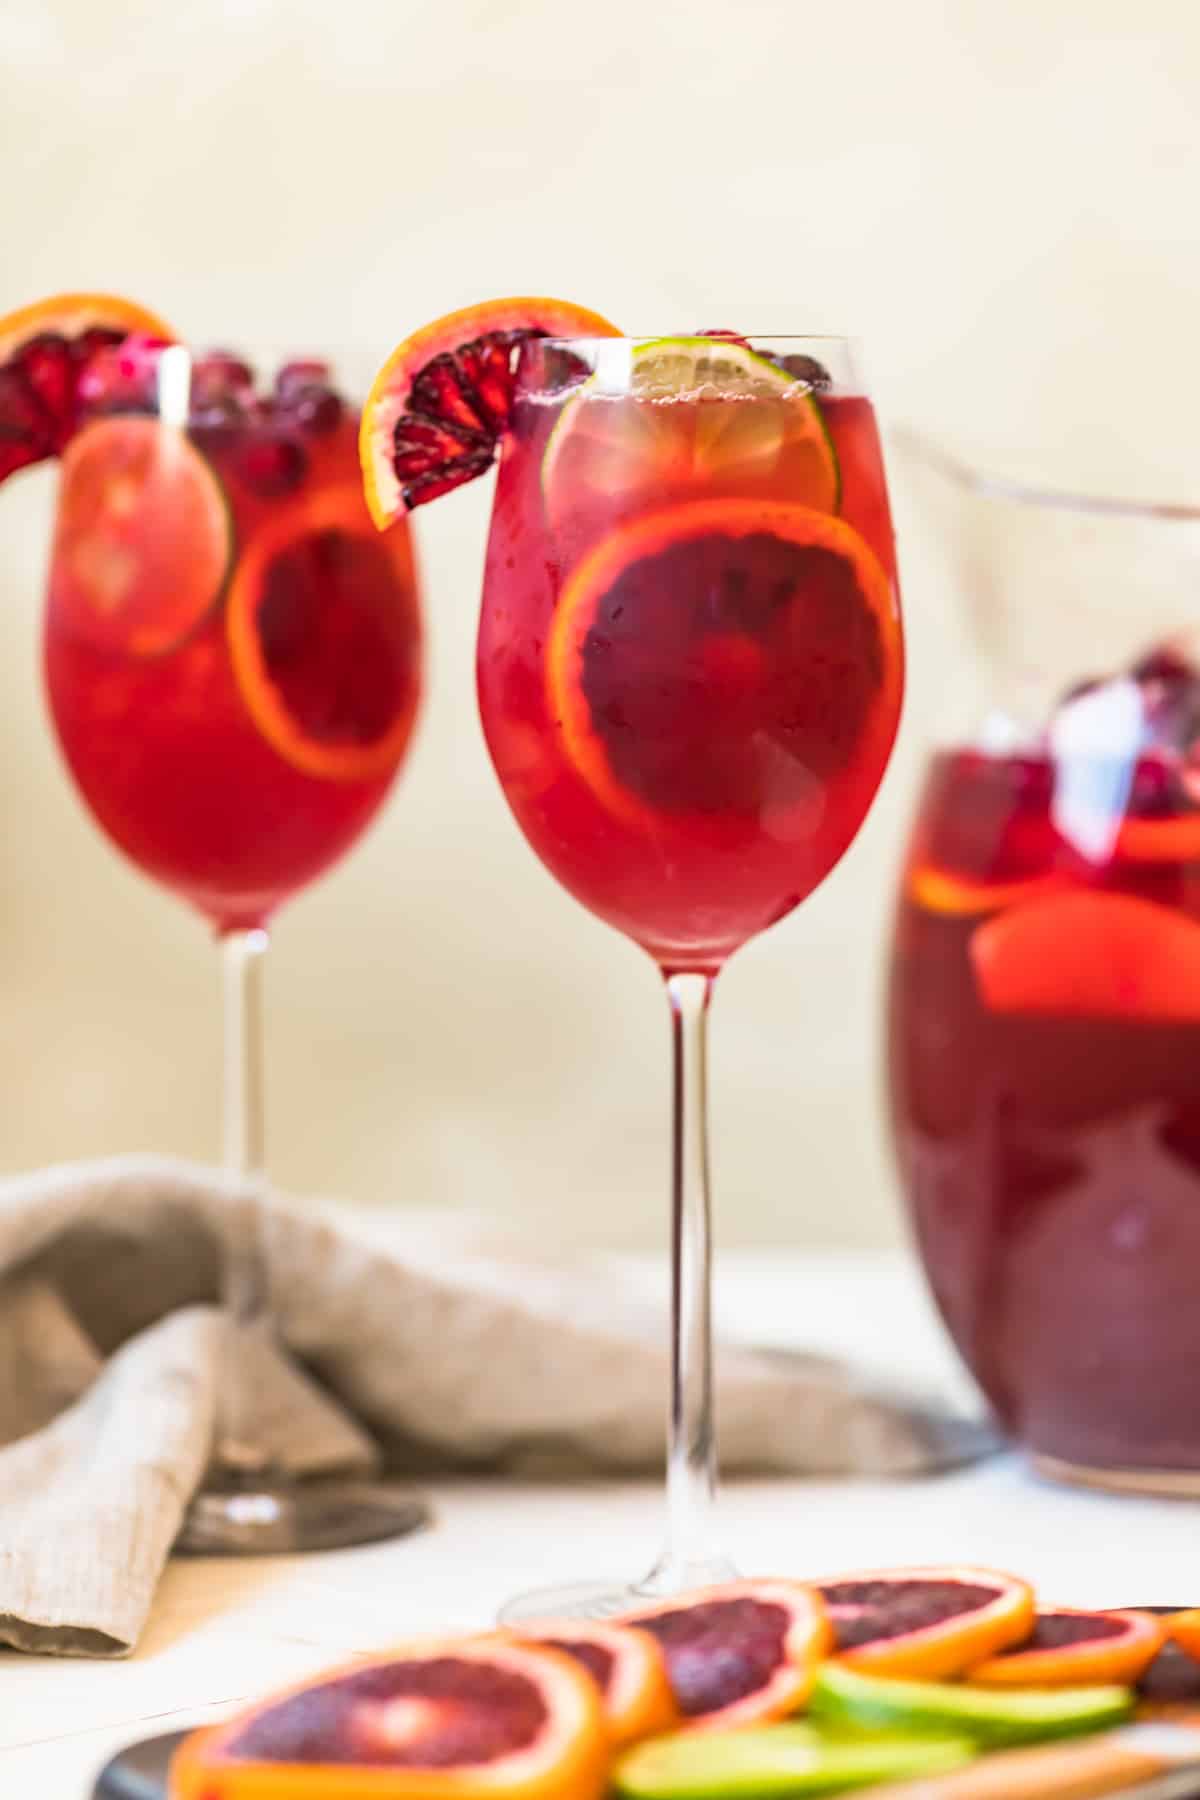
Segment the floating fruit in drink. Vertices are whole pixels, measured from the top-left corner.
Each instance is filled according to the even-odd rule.
[[[1031,1634],[1023,1641],[968,1669],[967,1678],[971,1683],[992,1686],[1058,1687],[1108,1683],[1135,1684],[1154,1659],[1167,1637],[1167,1624],[1148,1613],[1136,1611],[1089,1612],[1077,1609],[1038,1609]]]
[[[1034,1593],[1028,1583],[1007,1574],[967,1566],[877,1570],[854,1573],[815,1583],[833,1628],[835,1652],[840,1662],[871,1674],[930,1678],[953,1676],[1027,1636],[1034,1619]]]
[[[669,1731],[679,1717],[662,1650],[649,1632],[618,1624],[571,1620],[543,1621],[517,1634],[525,1641],[540,1643],[569,1655],[587,1671],[599,1688],[610,1737],[616,1745]]]
[[[716,488],[725,496],[770,498],[785,490],[793,500],[827,514],[837,512],[840,487],[837,457],[821,410],[808,385],[740,342],[696,336],[614,346],[615,369],[600,369],[575,386],[559,412],[542,459],[542,485],[550,524],[575,536],[599,513],[602,524],[641,504],[650,489],[662,503],[692,499]]]
[[[526,297],[490,301],[449,314],[409,337],[394,350],[375,379],[363,411],[360,450],[365,491],[373,519],[382,530],[408,510],[481,475],[493,464],[501,436],[509,424],[513,397],[512,362],[519,345],[535,337],[615,336],[616,328],[598,314],[564,301]]]
[[[785,1717],[800,1710],[808,1697],[820,1658],[827,1652],[830,1641],[829,1625],[819,1599],[808,1588],[784,1582],[739,1582],[709,1588],[630,1613],[622,1622],[649,1633],[661,1648],[679,1711],[691,1731],[713,1731]]]
[[[231,507],[214,468],[180,431],[153,418],[120,416],[100,419],[84,427],[64,455],[51,564],[51,606],[63,629],[105,651],[136,657],[160,655],[184,640],[210,613],[222,597],[235,554]]]
[[[1061,892],[1068,886],[1067,878],[1054,875],[1036,876],[1015,880],[979,881],[956,875],[925,861],[912,869],[907,880],[907,896],[925,911],[955,917],[980,916]]]
[[[0,318],[0,481],[20,469],[60,454],[75,432],[80,418],[80,388],[97,358],[136,334],[160,342],[172,339],[170,328],[155,314],[117,295],[71,293],[52,296]]]
[[[361,1800],[504,1800],[599,1800],[605,1790],[610,1750],[595,1684],[573,1660],[547,1649],[490,1639],[406,1646],[268,1700],[217,1728],[187,1738],[170,1769],[170,1800],[331,1800],[334,1793]]]
[[[559,597],[546,648],[547,695],[568,758],[597,797],[621,820],[647,831],[702,831],[762,819],[774,839],[798,844],[817,835],[837,782],[887,755],[899,705],[898,621],[888,580],[867,544],[837,519],[799,504],[731,498],[698,502],[649,514],[605,537],[579,565]]]
[[[1152,901],[1128,894],[1072,892],[1014,908],[978,927],[970,943],[971,961],[984,1003],[998,1012],[1030,1012],[1104,1018],[1200,1021],[1200,923]]]
[[[887,1781],[906,1781],[948,1773],[972,1761],[979,1752],[969,1738],[942,1733],[868,1734],[857,1739],[799,1723],[745,1728],[720,1736],[671,1735],[639,1746],[619,1757],[612,1774],[613,1789],[628,1800],[787,1800],[794,1795],[842,1793]]]
[[[959,1684],[881,1678],[833,1661],[822,1665],[810,1701],[811,1716],[832,1725],[872,1729],[958,1732],[986,1746],[1026,1743],[1104,1730],[1132,1716],[1134,1692],[1124,1685],[1101,1685],[1064,1688],[1018,1688],[1002,1690]]]

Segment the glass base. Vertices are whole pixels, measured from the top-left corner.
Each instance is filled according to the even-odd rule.
[[[190,1555],[251,1555],[302,1554],[371,1543],[405,1535],[429,1525],[433,1516],[426,1502],[401,1485],[355,1477],[324,1477],[290,1481],[276,1477],[203,1488],[193,1499],[173,1548],[175,1553]]]
[[[1200,1470],[1161,1470],[1114,1467],[1110,1468],[1081,1465],[1039,1453],[1032,1453],[1031,1460],[1035,1472],[1055,1482],[1118,1493],[1188,1499],[1200,1498]]]
[[[738,1578],[733,1562],[723,1558],[682,1564],[660,1563],[642,1581],[630,1582],[596,1580],[538,1588],[516,1596],[499,1610],[498,1621],[506,1625],[553,1619],[602,1621],[680,1594]]]

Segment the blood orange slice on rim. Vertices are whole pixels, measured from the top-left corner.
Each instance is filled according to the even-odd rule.
[[[273,512],[256,531],[240,557],[228,599],[227,624],[232,664],[245,705],[263,737],[293,766],[320,779],[363,782],[390,775],[407,745],[419,698],[419,616],[411,548],[406,530],[382,540],[372,531],[358,484],[349,483],[304,495]]]
[[[599,1800],[606,1787],[609,1746],[595,1685],[573,1660],[544,1648],[488,1639],[403,1647],[379,1659],[346,1668],[262,1703],[214,1730],[199,1732],[185,1741],[172,1764],[169,1789],[173,1800],[372,1800]]]
[[[690,824],[769,815],[778,835],[802,835],[826,784],[869,755],[883,759],[896,726],[902,679],[898,618],[891,585],[871,549],[848,525],[824,513],[791,503],[733,499],[693,502],[642,518],[608,535],[578,566],[560,594],[546,650],[547,697],[571,763],[608,810],[632,824],[658,830],[677,818]]]
[[[677,1722],[678,1714],[663,1654],[651,1633],[625,1625],[565,1620],[546,1620],[520,1634],[523,1640],[541,1643],[572,1656],[592,1677],[600,1692],[610,1736],[615,1744],[624,1744],[668,1730]]]
[[[996,1012],[1052,1012],[1079,1016],[1192,1020],[1200,1018],[1200,924],[1152,901],[1116,893],[1074,892],[1017,907],[979,926],[971,937],[970,956],[983,1001]]]
[[[1060,1687],[1110,1683],[1133,1684],[1141,1677],[1168,1637],[1167,1623],[1144,1612],[1125,1610],[1099,1612],[1059,1608],[1038,1610],[1029,1637],[966,1671],[969,1682],[991,1686]]]
[[[404,512],[483,474],[491,465],[512,410],[514,354],[522,342],[535,337],[612,337],[618,330],[598,314],[570,303],[546,298],[520,297],[487,302],[454,312],[421,329],[396,347],[375,379],[361,417],[360,450],[366,496],[374,522],[382,531]]]
[[[182,432],[151,417],[102,418],[85,427],[68,447],[64,456],[49,579],[49,608],[58,626],[100,648],[135,657],[159,655],[177,645],[210,613],[224,589],[234,550],[233,526],[225,493],[212,467]]]
[[[815,1583],[831,1621],[837,1659],[873,1675],[936,1680],[954,1676],[1027,1637],[1033,1623],[1035,1602],[1031,1586],[1018,1578],[986,1569],[951,1566],[858,1572]]]
[[[812,1687],[819,1662],[830,1646],[830,1625],[820,1601],[811,1590],[795,1583],[745,1580],[704,1589],[627,1614],[622,1622],[651,1634],[661,1648],[676,1701],[685,1726],[693,1730],[722,1729],[786,1717],[802,1708]]]
[[[170,340],[174,335],[159,317],[135,303],[114,295],[71,293],[48,297],[0,318],[0,481],[22,468],[61,454],[78,424],[80,383],[94,358],[136,333],[158,340]]]

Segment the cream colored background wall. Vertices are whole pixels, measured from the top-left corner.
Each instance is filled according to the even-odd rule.
[[[575,0],[196,0],[3,0],[0,20],[0,310],[58,286],[117,286],[166,312],[185,332],[259,352],[357,345],[364,368],[422,319],[490,292],[560,291],[642,331],[730,324],[767,331],[845,329],[865,335],[882,407],[1020,468],[1195,497],[1200,483],[1200,9],[1188,0],[881,0],[575,4]],[[282,1183],[374,1200],[477,1206],[598,1241],[660,1241],[666,1161],[665,1012],[650,965],[561,894],[517,836],[483,755],[472,699],[473,633],[488,497],[481,487],[420,517],[431,639],[431,692],[417,751],[380,825],[352,858],[280,920],[270,976],[271,1168]],[[39,581],[52,481],[43,473],[0,493],[0,1165],[148,1144],[203,1156],[215,1150],[219,1039],[215,958],[200,924],[126,868],[96,835],[54,759],[36,681]],[[731,1240],[883,1240],[899,1229],[878,1101],[878,992],[889,898],[925,729],[961,658],[918,519],[900,512],[915,674],[902,748],[863,839],[817,898],[734,962],[718,995],[713,1063],[720,1235]]]

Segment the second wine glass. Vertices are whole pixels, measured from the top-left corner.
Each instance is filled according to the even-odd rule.
[[[645,948],[664,973],[673,1031],[672,1343],[666,1540],[657,1563],[641,1581],[588,1582],[520,1597],[504,1616],[616,1613],[639,1601],[731,1575],[712,1520],[716,1467],[711,1361],[709,1168],[706,1111],[706,1023],[714,980],[733,951],[797,907],[829,873],[861,827],[891,754],[903,692],[903,647],[891,525],[878,432],[847,341],[833,338],[767,339],[715,337],[533,341],[521,349],[492,522],[478,650],[478,686],[485,734],[503,790],[522,830],[550,872],[589,909]]]
[[[130,339],[97,356],[88,370],[84,418],[63,459],[45,608],[44,671],[50,710],[66,763],[95,820],[137,867],[194,907],[216,931],[225,970],[224,1145],[230,1220],[225,1286],[233,1349],[268,1329],[263,1268],[254,1233],[254,1196],[263,1172],[261,972],[269,925],[281,905],[351,848],[378,810],[406,754],[419,701],[421,632],[416,574],[406,531],[380,540],[370,525],[358,475],[357,417],[322,362],[287,363],[266,390],[241,359]],[[231,1366],[221,1391],[214,1467],[185,1524],[181,1548],[216,1551],[307,1550],[394,1534],[421,1522],[421,1504],[379,1483],[289,1480],[263,1452],[238,1400],[241,1387]]]

